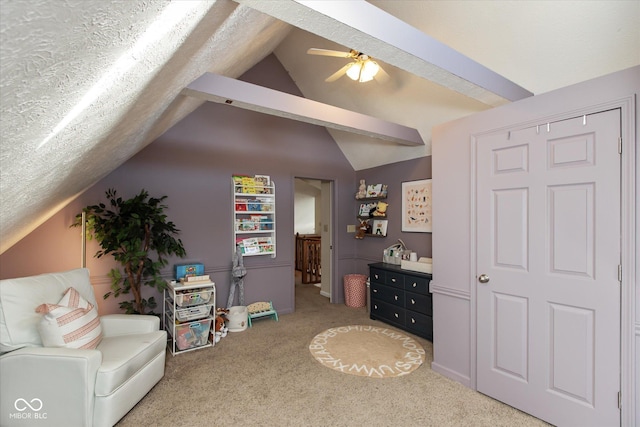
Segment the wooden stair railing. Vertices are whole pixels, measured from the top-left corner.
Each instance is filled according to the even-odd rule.
[[[300,235],[296,232],[296,251],[295,268],[302,273],[302,284],[315,283],[319,283],[321,280],[321,237],[318,235]]]

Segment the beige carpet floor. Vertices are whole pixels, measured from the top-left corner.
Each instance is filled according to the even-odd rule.
[[[234,426],[239,425],[274,426],[540,426],[547,425],[539,420],[467,388],[432,371],[432,343],[412,335],[426,350],[425,361],[417,370],[401,377],[378,379],[349,375],[326,368],[315,360],[308,349],[314,336],[329,328],[352,324],[389,326],[369,319],[365,308],[356,309],[340,304],[330,304],[314,285],[297,285],[295,289],[296,313],[281,315],[278,322],[268,318],[254,321],[253,327],[241,332],[231,333],[214,347],[167,357],[165,377],[119,422],[117,426]]]

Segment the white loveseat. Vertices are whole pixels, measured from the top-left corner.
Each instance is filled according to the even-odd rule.
[[[72,286],[89,302],[97,307],[87,268],[0,281],[0,425],[77,426],[112,426],[132,408],[164,376],[166,340],[166,332],[159,330],[159,318],[155,316],[127,315],[107,315],[99,317],[103,336],[96,349],[78,349],[43,347],[38,328],[42,315],[36,312],[36,307],[44,303],[57,304],[66,290]]]

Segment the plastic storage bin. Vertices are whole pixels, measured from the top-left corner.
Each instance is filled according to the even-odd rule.
[[[344,283],[345,303],[348,307],[357,308],[366,307],[366,286],[367,276],[359,274],[349,274],[344,276]]]
[[[208,303],[213,293],[210,289],[197,289],[182,293],[176,293],[176,305],[180,307],[187,307],[204,304]]]
[[[176,344],[179,350],[185,350],[201,346],[208,344],[208,338],[212,319],[205,319],[200,321],[177,325],[175,329],[176,333]]]
[[[182,309],[177,309],[175,315],[175,319],[179,322],[187,322],[200,319],[209,316],[211,309],[210,305],[200,305],[196,306]]]

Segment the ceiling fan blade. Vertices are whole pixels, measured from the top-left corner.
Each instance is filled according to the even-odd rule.
[[[344,52],[332,50],[323,49],[315,48],[311,48],[307,50],[307,54],[315,55],[328,56],[346,58],[352,57],[352,53],[350,52]]]
[[[350,67],[354,64],[356,63],[352,62],[347,64],[341,68],[336,72],[330,76],[326,79],[325,78],[325,82],[331,82],[335,81],[344,75]]]
[[[388,73],[380,66],[379,65],[379,69],[374,78],[378,83],[385,83],[390,80],[390,77]]]

